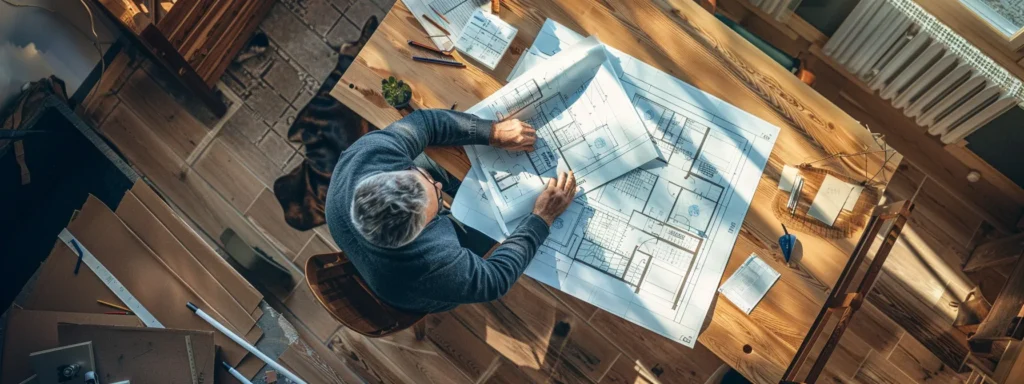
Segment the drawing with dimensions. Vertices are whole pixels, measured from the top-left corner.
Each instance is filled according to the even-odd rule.
[[[616,75],[627,96],[629,105],[660,156],[602,186],[578,196],[568,211],[557,219],[549,236],[525,274],[692,348],[707,314],[779,129],[683,82],[614,49],[608,49],[619,70]],[[488,203],[478,200],[488,186],[483,180],[482,163],[475,163],[452,207],[457,219],[499,240],[504,237]],[[554,36],[548,21],[534,45]],[[571,44],[559,30],[560,44],[544,43],[546,47]],[[515,228],[516,222],[509,222],[507,228]],[[479,147],[466,148],[472,153]]]
[[[542,191],[548,179],[556,176],[559,171],[573,170],[580,186],[585,190],[594,189],[656,158],[658,153],[639,118],[630,106],[629,99],[607,63],[607,53],[597,41],[592,39],[562,53],[548,65],[525,74],[467,111],[485,118],[498,120],[517,118],[530,124],[538,131],[538,141],[533,152],[512,152],[490,147],[476,149],[474,162],[480,164],[497,208],[496,215],[506,222],[517,219],[529,213],[537,195]]]

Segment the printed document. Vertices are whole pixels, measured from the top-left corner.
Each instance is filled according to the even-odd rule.
[[[755,254],[751,254],[748,258],[726,282],[719,288],[719,292],[746,314],[749,315],[753,309],[762,299],[779,278],[781,275]]]
[[[527,72],[467,111],[482,118],[493,120],[518,119],[528,123],[537,130],[538,138],[533,152],[512,152],[488,146],[473,147],[475,155],[471,160],[480,167],[497,210],[495,215],[506,223],[530,214],[537,196],[543,191],[549,179],[564,171],[573,171],[582,191],[593,190],[656,158],[658,152],[648,133],[611,68],[606,50],[596,39],[590,38],[557,55],[543,65]]]

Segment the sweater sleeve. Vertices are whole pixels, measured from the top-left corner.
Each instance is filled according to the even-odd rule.
[[[424,296],[434,300],[462,304],[492,301],[503,296],[509,291],[532,260],[540,246],[549,235],[549,226],[540,217],[532,214],[521,222],[515,231],[498,247],[494,251],[489,258],[484,259],[465,248],[459,249],[452,259],[452,262],[439,271],[444,278],[437,279],[437,286],[429,292],[423,292]]]
[[[411,159],[421,154],[428,146],[488,145],[490,139],[492,126],[494,122],[482,119],[470,114],[448,110],[436,109],[432,110],[417,110],[398,121],[381,130],[369,133],[363,138],[372,138],[368,142],[374,142],[392,148]]]

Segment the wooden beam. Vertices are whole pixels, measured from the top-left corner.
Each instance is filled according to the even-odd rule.
[[[975,272],[986,268],[1009,264],[1019,259],[1020,255],[1024,252],[1024,233],[1018,234],[994,240],[979,245],[972,253],[963,268],[963,272]]]

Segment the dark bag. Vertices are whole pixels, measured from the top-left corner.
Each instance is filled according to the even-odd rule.
[[[30,133],[26,131],[18,132],[25,128],[25,120],[34,114],[38,109],[43,107],[42,100],[50,95],[57,95],[64,103],[68,101],[64,82],[55,76],[48,77],[32,83],[21,93],[16,101],[7,109],[0,113],[0,119],[3,119],[0,128],[0,159],[13,147],[15,158],[21,170],[21,177],[22,185],[28,184],[31,180],[30,173],[25,160],[24,145],[20,139]]]

